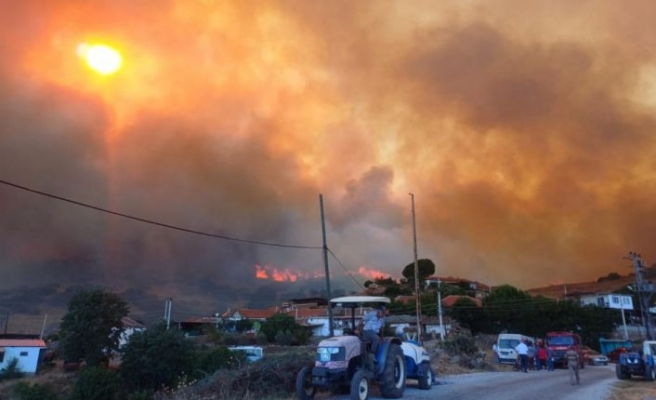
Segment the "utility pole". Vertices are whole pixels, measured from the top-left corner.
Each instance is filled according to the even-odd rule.
[[[414,198],[414,194],[410,193],[411,198],[412,212],[413,232],[414,254],[414,278],[415,284],[416,304],[417,334],[417,338],[420,345],[422,344],[421,335],[422,331],[420,314],[421,310],[420,299],[419,285],[418,274],[418,253],[417,248],[416,225],[415,211]]]
[[[631,260],[635,271],[636,283],[636,289],[641,309],[641,315],[646,332],[646,340],[652,340],[652,323],[649,308],[649,304],[654,292],[654,287],[652,283],[644,281],[644,266],[642,262],[640,254],[630,252],[629,257]]]
[[[44,319],[42,326],[41,333],[39,338],[42,339],[43,339],[44,334],[47,320],[47,314],[45,314]]]
[[[165,307],[165,311],[164,318],[166,322],[166,329],[168,330],[170,326],[171,316],[172,302],[172,298],[170,298],[166,300]]]
[[[333,320],[332,305],[330,301],[332,296],[331,294],[330,279],[328,259],[328,253],[325,222],[323,202],[323,197],[321,193],[319,196],[320,203],[321,223],[322,227],[323,249],[323,256],[325,271],[326,286],[328,301],[328,308],[329,330],[329,338],[334,336]]]
[[[444,342],[445,336],[445,328],[443,325],[441,297],[441,280],[438,279],[438,289],[437,293],[438,297],[438,317],[440,328],[440,337],[442,341],[443,342]]]

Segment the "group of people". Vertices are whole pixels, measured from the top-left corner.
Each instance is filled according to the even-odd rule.
[[[519,369],[524,372],[528,372],[529,366],[531,362],[536,370],[540,371],[541,370],[554,371],[553,359],[547,346],[542,341],[538,341],[535,347],[528,345],[525,340],[521,340],[519,344],[514,348],[518,355],[518,361],[517,359]]]
[[[549,349],[542,341],[538,341],[535,348],[527,346],[526,340],[522,339],[515,349],[517,356],[518,369],[525,373],[529,371],[529,360],[533,360],[534,368],[539,371],[545,369],[548,371],[554,371],[554,361]],[[570,382],[573,386],[580,384],[579,368],[580,364],[579,354],[573,346],[570,346],[565,355],[569,372]],[[495,344],[493,349],[495,353],[498,351]]]

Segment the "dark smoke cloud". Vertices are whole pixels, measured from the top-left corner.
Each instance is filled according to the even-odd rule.
[[[639,251],[650,264],[654,227],[654,109],[655,104],[653,3],[633,2],[630,8],[615,3],[558,1],[552,6],[522,1],[470,2],[447,5],[418,1],[409,4],[287,1],[275,2],[68,2],[23,1],[4,5],[0,21],[0,178],[53,194],[170,225],[244,239],[321,247],[320,193],[324,196],[329,247],[345,266],[387,272],[397,277],[413,257],[410,193],[415,194],[419,257],[434,259],[439,275],[458,275],[492,284],[508,283],[527,288],[557,281],[591,280],[614,271],[625,273],[627,251]],[[291,249],[220,240],[140,223],[31,194],[0,185],[0,271],[4,276],[0,289],[65,282],[104,283],[119,290],[154,288],[149,301],[185,291],[216,297],[215,309],[237,298],[255,301],[261,292],[273,303],[276,291],[320,293],[316,280],[275,289],[255,277],[256,264],[320,279],[323,269],[322,255],[317,249]],[[95,77],[74,54],[77,43],[103,40],[120,48],[126,60],[122,72],[106,78]],[[358,289],[333,259],[336,279],[347,289]],[[186,304],[190,308],[203,303],[199,296]]]

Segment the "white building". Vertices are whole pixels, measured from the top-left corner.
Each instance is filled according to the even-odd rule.
[[[624,310],[634,310],[631,295],[611,294],[602,294],[599,293],[595,294],[580,294],[580,303],[582,306],[589,305],[593,305],[605,308]]]
[[[4,369],[8,367],[11,362],[14,358],[18,360],[17,366],[20,371],[27,374],[35,374],[37,371],[42,352],[46,347],[45,342],[41,339],[0,339],[0,369]]]
[[[119,338],[119,348],[124,347],[128,342],[130,337],[135,333],[139,332],[143,332],[146,330],[146,326],[128,317],[122,317],[123,332]]]

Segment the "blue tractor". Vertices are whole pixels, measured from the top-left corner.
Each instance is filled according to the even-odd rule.
[[[649,381],[654,381],[656,378],[656,367],[654,359],[654,355],[656,352],[656,341],[644,341],[642,348],[630,348],[627,352],[620,354],[618,362],[616,365],[616,377],[621,380],[629,379],[634,376],[640,376]]]

